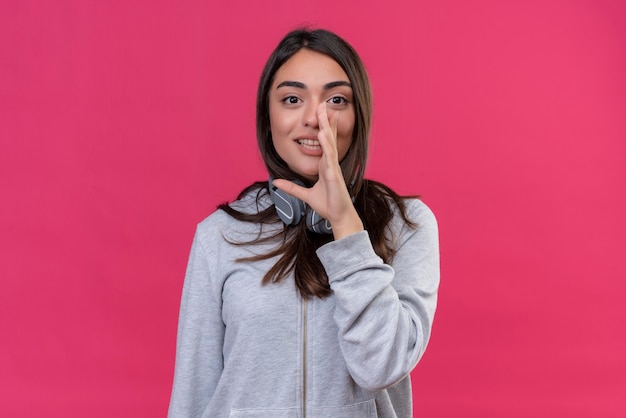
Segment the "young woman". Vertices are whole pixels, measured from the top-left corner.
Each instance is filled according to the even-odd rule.
[[[181,305],[174,384],[169,417],[347,417],[412,417],[412,398],[409,374],[426,349],[436,305],[439,276],[438,228],[432,212],[417,198],[402,198],[386,186],[364,178],[372,109],[370,87],[362,62],[351,46],[334,34],[323,30],[297,30],[286,35],[268,60],[261,77],[257,98],[257,140],[270,180],[256,183],[243,190],[235,202],[223,206],[198,225],[186,274]]]

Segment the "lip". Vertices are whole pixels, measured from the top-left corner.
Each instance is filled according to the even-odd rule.
[[[305,136],[300,136],[293,141],[297,144],[299,151],[308,156],[315,156],[317,157],[322,156],[323,152],[320,146],[313,147],[302,144],[298,141],[305,140],[318,141],[317,136],[303,135]]]

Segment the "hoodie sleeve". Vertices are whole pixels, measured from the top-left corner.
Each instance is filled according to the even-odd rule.
[[[180,310],[177,340],[175,373],[168,417],[189,417],[202,415],[215,389],[223,369],[222,349],[225,329],[221,313],[221,296],[212,288],[216,285],[210,281],[209,261],[200,236],[200,231],[197,229],[192,246],[184,282]]]
[[[317,254],[325,268],[336,299],[334,319],[338,327],[340,347],[348,368],[355,382],[366,389],[376,391],[391,386],[410,373],[422,355],[428,342],[436,306],[439,281],[439,251],[437,222],[429,208],[419,200],[407,201],[408,216],[419,225],[414,230],[405,225],[394,236],[397,252],[391,265],[384,264],[374,251],[367,232],[363,231],[324,245],[318,249]]]

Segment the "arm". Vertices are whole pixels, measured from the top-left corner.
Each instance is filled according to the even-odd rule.
[[[193,243],[186,273],[181,303],[178,329],[176,363],[168,417],[182,417],[201,416],[207,405],[215,389],[223,368],[222,352],[224,329],[221,313],[221,300],[211,288],[210,271],[207,256],[197,230]]]
[[[367,233],[363,231],[325,245],[318,250],[318,255],[328,274],[331,287],[336,297],[335,321],[339,329],[339,339],[341,350],[353,379],[361,386],[370,390],[379,390],[392,385],[410,373],[425,350],[429,338],[436,305],[439,276],[439,258],[437,224],[433,214],[424,204],[417,203],[410,207],[412,219],[417,221],[418,227],[414,231],[405,226],[399,236],[398,249],[392,266],[384,264],[374,252]]]

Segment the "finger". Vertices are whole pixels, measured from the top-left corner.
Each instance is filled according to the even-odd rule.
[[[334,114],[334,118],[333,119],[334,123],[331,124],[332,128],[331,128],[333,135],[335,139],[337,138],[338,126],[339,112],[337,109]]]
[[[320,130],[318,136],[323,152],[326,157],[334,157],[336,153],[336,116],[335,119],[335,128],[331,127],[331,123],[329,119],[326,107],[326,102],[322,102],[318,108],[318,118]]]
[[[308,200],[309,189],[298,185],[290,181],[283,179],[274,179],[272,183],[277,188],[285,192],[290,195],[295,197],[305,202]]]
[[[331,125],[325,101],[318,106],[318,118],[320,130],[326,134],[328,140],[332,140],[334,137],[333,133],[333,129]]]

